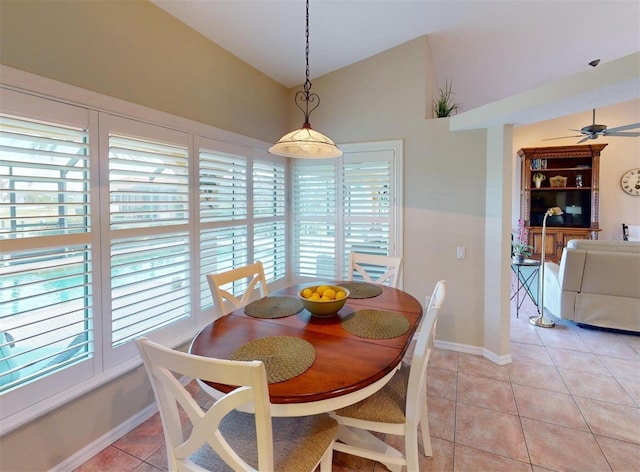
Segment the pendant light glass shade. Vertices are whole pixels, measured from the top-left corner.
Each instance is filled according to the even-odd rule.
[[[342,156],[342,152],[331,139],[314,130],[307,123],[301,128],[291,132],[282,137],[276,144],[269,148],[270,153],[286,157],[295,158],[332,158]]]
[[[269,152],[273,154],[291,158],[306,158],[310,159],[333,158],[342,156],[342,152],[331,139],[312,129],[309,123],[309,114],[319,106],[320,99],[318,95],[310,91],[311,87],[309,67],[309,0],[306,0],[306,49],[305,53],[306,63],[306,78],[303,91],[298,91],[295,96],[295,104],[304,114],[305,121],[302,127],[285,135],[274,145],[269,148]]]

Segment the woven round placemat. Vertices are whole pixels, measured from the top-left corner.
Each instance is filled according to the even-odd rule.
[[[357,299],[372,298],[380,295],[383,291],[381,287],[376,285],[364,282],[346,282],[338,285],[345,288],[351,291],[348,298]]]
[[[271,319],[285,317],[295,314],[303,310],[302,302],[297,298],[282,296],[276,296],[272,297],[268,297],[253,301],[245,307],[245,314],[252,317],[257,318]]]
[[[359,310],[343,319],[342,324],[343,328],[350,333],[356,336],[371,339],[388,339],[400,336],[407,332],[410,326],[409,321],[399,314],[382,310],[367,309]]]
[[[315,349],[310,343],[302,339],[290,336],[276,336],[259,339],[242,345],[230,356],[230,360],[248,361],[253,360],[261,360],[265,365],[268,383],[276,383],[285,381],[303,373],[312,365],[315,359]]]

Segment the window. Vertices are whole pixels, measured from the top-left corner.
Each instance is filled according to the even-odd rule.
[[[293,186],[292,191],[294,270],[296,275],[304,277],[327,278],[334,278],[336,273],[336,266],[335,255],[338,249],[338,241],[336,235],[338,209],[337,188],[337,159],[329,160],[295,160],[293,166]]]
[[[162,124],[128,118],[0,87],[0,375],[1,429],[6,432],[138,364],[138,352],[132,340],[143,334],[172,347],[189,339],[211,319],[212,301],[204,274],[244,265],[258,258],[264,262],[269,282],[283,283],[286,273],[286,208],[287,160],[247,146],[201,136],[184,130],[186,121],[161,116]],[[206,126],[192,124],[198,131],[212,131]]]
[[[285,164],[281,162],[254,161],[253,168],[253,200],[254,222],[254,260],[262,262],[267,282],[275,281],[286,276],[286,227],[285,223],[286,203],[286,179]]]
[[[267,283],[285,279],[286,272],[286,160],[255,150],[249,158],[246,149],[229,145],[223,147],[204,138],[198,138],[199,157],[200,253],[200,270],[201,308],[205,311],[213,308],[213,302],[205,274],[230,270],[258,260],[263,263]],[[246,289],[244,281],[239,281],[231,288],[234,294],[243,293]],[[214,316],[221,316],[218,310]]]
[[[350,251],[354,251],[385,255],[401,255],[402,201],[402,142],[386,142],[343,145],[343,158],[328,160],[294,160],[292,173],[293,251],[295,263],[293,268],[297,277],[344,279],[347,275]]]
[[[249,247],[249,238],[247,225],[248,211],[248,165],[247,158],[241,155],[242,149],[229,149],[228,153],[213,150],[214,143],[200,139],[199,161],[200,227],[200,267],[201,309],[212,308],[213,302],[205,274],[221,272],[246,265],[250,262]],[[239,286],[235,290],[242,290]]]
[[[187,232],[178,228],[189,223],[188,151],[187,147],[111,134],[109,138],[109,187],[111,242],[111,344],[115,347],[189,315],[189,241]],[[139,235],[129,235],[133,229],[137,232],[144,228],[146,233]]]
[[[3,414],[16,412],[22,408],[19,387],[44,377],[50,377],[31,392],[30,397],[34,402],[60,390],[55,380],[67,376],[79,381],[91,377],[94,366],[94,337],[95,313],[93,283],[94,253],[90,182],[92,177],[90,136],[88,130],[90,115],[86,110],[58,103],[49,103],[41,109],[32,97],[24,100],[25,116],[39,115],[37,119],[4,112],[0,113],[0,260],[0,391],[2,395]],[[19,94],[7,93],[2,95],[9,109],[20,99]]]

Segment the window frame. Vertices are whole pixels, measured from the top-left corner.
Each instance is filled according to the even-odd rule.
[[[344,183],[344,170],[343,163],[351,161],[389,161],[391,174],[389,180],[391,187],[389,197],[389,252],[389,256],[402,257],[403,253],[403,140],[388,140],[384,141],[343,144],[339,146],[343,152],[343,156],[338,158],[305,162],[298,164],[293,159],[290,164],[292,168],[290,175],[291,182],[289,186],[292,200],[296,198],[295,177],[294,165],[334,165],[335,202],[333,206],[333,212],[327,217],[326,222],[332,224],[335,237],[333,251],[344,256],[334,258],[334,270],[333,277],[337,280],[345,280],[349,262],[345,241]],[[299,273],[294,266],[297,262],[297,239],[289,247],[292,264],[290,268],[291,280],[295,283],[308,283],[312,278]],[[296,231],[296,205],[293,201],[290,206],[289,225],[291,231]],[[398,286],[402,289],[402,277]],[[296,234],[292,234],[292,240],[296,239]],[[327,273],[325,277],[332,275]]]
[[[235,152],[247,161],[250,183],[253,160],[278,161],[284,165],[288,174],[287,159],[267,154],[268,143],[89,91],[0,65],[0,111],[13,115],[68,125],[59,107],[70,107],[89,117],[87,121],[90,135],[90,200],[92,220],[90,235],[84,237],[92,244],[94,315],[95,322],[94,355],[90,359],[90,375],[79,376],[72,366],[0,395],[3,406],[0,427],[3,435],[137,367],[142,363],[133,342],[128,342],[111,350],[110,329],[111,325],[110,308],[110,238],[109,219],[108,128],[124,129],[134,135],[149,136],[165,139],[168,134],[181,136],[189,151],[189,208],[190,220],[181,228],[189,234],[191,268],[190,281],[192,287],[199,287],[199,244],[198,240],[199,220],[195,216],[200,195],[196,184],[198,167],[193,161],[197,155],[195,142],[197,138],[209,139],[218,149]],[[212,319],[211,310],[200,310],[200,289],[190,293],[190,316],[179,326],[174,324],[149,335],[172,348],[187,342]],[[248,217],[242,224],[246,225],[250,244],[253,240],[253,213],[250,190],[248,196]],[[20,240],[2,248],[28,250],[34,247],[32,242]],[[135,231],[123,230],[122,234],[154,234],[157,230],[144,228]],[[272,282],[276,289],[287,285],[286,276]],[[71,241],[82,240],[83,236],[69,235]],[[286,215],[282,218],[288,231]]]

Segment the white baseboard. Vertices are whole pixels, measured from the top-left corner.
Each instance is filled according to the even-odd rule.
[[[496,354],[481,347],[436,340],[434,344],[436,348],[438,348],[482,356],[498,365],[506,365],[511,363],[512,359],[510,354],[501,356],[497,356]]]
[[[494,353],[483,348],[483,356],[496,364],[500,366],[510,364],[512,363],[512,359],[510,354],[505,355],[501,356],[498,356]]]
[[[89,460],[101,451],[109,446],[144,422],[158,412],[157,403],[155,402],[145,408],[116,427],[77,452],[55,467],[51,468],[49,472],[65,472],[70,470],[74,470]],[[187,384],[194,378],[183,377],[179,379],[183,386]]]
[[[51,469],[50,472],[65,472],[76,469],[100,452],[134,429],[152,416],[158,411],[155,402],[150,405],[135,415],[94,441],[71,456],[61,463]]]

